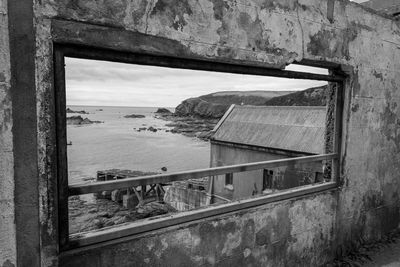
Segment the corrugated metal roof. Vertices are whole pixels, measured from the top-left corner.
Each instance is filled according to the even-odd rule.
[[[323,154],[325,129],[326,107],[306,107],[292,106],[288,107],[276,106],[235,106],[229,111],[229,114],[219,123],[219,127],[215,129],[212,140],[234,143],[278,149],[309,153],[318,154]]]

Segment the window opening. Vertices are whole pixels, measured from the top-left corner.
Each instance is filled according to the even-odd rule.
[[[232,187],[233,183],[233,173],[227,173],[225,176],[225,186],[231,185]]]
[[[272,189],[273,187],[273,170],[264,169],[263,172],[263,191],[267,189]]]
[[[224,205],[239,200],[263,198],[276,192],[284,192],[288,189],[317,184],[324,188],[333,187],[337,168],[334,140],[337,136],[338,122],[332,119],[338,114],[338,83],[322,81],[284,79],[275,77],[220,73],[142,65],[115,63],[64,57],[63,52],[57,54],[57,126],[59,147],[60,197],[60,238],[63,249],[73,246],[78,239],[77,246],[108,240],[115,235],[112,231],[107,234],[99,232],[89,238],[82,238],[93,230],[115,228],[116,232],[120,231],[118,225],[134,222],[144,225],[156,225],[156,220],[149,221],[145,218],[177,214],[202,207],[222,205],[220,213],[224,213]],[[304,128],[304,136],[314,136],[300,140],[284,140],[284,132],[276,132],[284,127],[287,134],[294,129]],[[341,78],[329,76],[326,69],[306,76],[313,80],[317,77],[340,81]],[[124,235],[133,234],[143,228],[132,225]],[[238,185],[235,191],[226,189],[233,189],[233,172]],[[171,218],[171,224],[184,220]],[[330,128],[329,135],[320,134]],[[66,70],[60,67],[65,60]],[[303,190],[318,190],[317,186],[312,188]],[[296,133],[292,133],[292,139],[296,139]],[[319,144],[312,147],[318,138]],[[235,68],[229,68],[235,73]]]

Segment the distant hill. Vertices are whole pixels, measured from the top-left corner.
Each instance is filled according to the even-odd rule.
[[[196,116],[210,118],[221,118],[231,104],[258,105],[265,105],[265,102],[276,97],[279,97],[288,94],[293,93],[293,91],[223,91],[201,96],[184,100],[181,104],[176,107],[175,113],[180,116]]]
[[[247,92],[241,91],[218,92],[184,100],[181,104],[176,107],[175,113],[179,116],[193,116],[216,119],[221,118],[227,110],[231,104],[243,105],[268,106],[326,106],[326,93],[327,85],[325,86],[311,88],[301,91],[251,91]]]
[[[199,98],[205,101],[213,103],[224,104],[230,105],[233,104],[237,104],[239,105],[243,103],[245,105],[264,105],[265,101],[271,99],[275,97],[286,95],[295,92],[293,91],[223,91],[201,96]]]
[[[264,102],[264,105],[271,106],[326,106],[326,93],[327,85],[324,86],[311,88],[301,91],[293,92],[293,93],[282,96],[275,97],[271,99]]]

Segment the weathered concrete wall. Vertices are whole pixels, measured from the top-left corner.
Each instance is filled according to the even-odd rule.
[[[177,210],[180,211],[184,211],[191,210],[202,207],[207,206],[207,201],[209,198],[207,195],[205,190],[189,189],[187,187],[183,187],[178,185],[168,187],[166,191],[164,197],[164,201],[169,204]]]
[[[257,209],[170,230],[157,236],[151,235],[117,245],[68,255],[63,258],[62,265],[74,267],[74,260],[78,260],[80,265],[110,266],[119,264],[125,266],[137,261],[148,264],[184,265],[189,262],[196,265],[218,263],[227,265],[231,261],[257,265],[318,264],[331,256],[330,251],[360,237],[374,238],[397,226],[400,220],[399,206],[400,110],[398,103],[400,96],[400,30],[396,22],[372,13],[353,3],[343,0],[288,0],[282,1],[260,0],[186,0],[182,1],[150,0],[131,1],[125,0],[102,1],[86,0],[35,0],[36,58],[37,125],[41,232],[41,257],[43,266],[56,266],[58,256],[55,203],[56,184],[54,174],[53,110],[48,100],[53,98],[52,41],[57,38],[67,42],[110,48],[144,52],[275,67],[281,67],[295,60],[307,59],[348,65],[350,77],[346,83],[344,136],[342,145],[343,159],[342,185],[337,196],[326,194],[265,206]],[[0,111],[9,114],[11,102],[7,93],[8,65],[0,64]],[[7,163],[3,176],[12,177],[12,146],[1,152],[1,164]],[[10,145],[11,121],[4,115],[0,130],[2,144]],[[12,200],[12,180],[5,178],[7,190],[0,189],[6,200]],[[6,20],[5,0],[0,0],[0,18]],[[63,22],[64,32],[52,32],[52,25]],[[13,240],[12,223],[8,222],[5,227],[10,228],[6,242]],[[0,23],[0,42],[4,42],[6,28]],[[15,249],[11,248],[7,252],[13,264]],[[6,46],[2,44],[0,52],[1,63]],[[0,211],[13,209],[2,204]],[[5,73],[5,82],[1,81],[1,73]],[[13,218],[11,211],[7,217],[9,221]]]
[[[12,121],[12,112],[10,76],[10,53],[9,44],[7,0],[0,0],[0,266],[12,266],[16,265],[16,243],[15,222],[14,205],[13,154]]]
[[[61,259],[61,266],[95,266],[99,267],[108,266],[166,266],[309,266],[317,266],[324,262],[331,257],[331,249],[334,232],[332,230],[335,219],[335,197],[329,193],[280,203],[252,209],[239,213],[227,215],[197,223],[183,225],[182,227],[164,230],[140,237],[134,241],[122,243],[76,253],[73,257],[68,256]]]

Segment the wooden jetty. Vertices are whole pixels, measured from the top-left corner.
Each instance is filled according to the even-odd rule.
[[[96,195],[97,198],[108,199],[117,202],[121,204],[127,208],[133,208],[151,202],[156,201],[161,202],[165,193],[164,187],[170,184],[149,184],[144,186],[136,186],[124,189],[118,189],[111,191],[106,191],[98,192]],[[128,170],[112,169],[110,170],[97,171],[97,181],[106,181],[113,180],[122,179],[130,177],[134,177],[143,176],[143,172]]]

